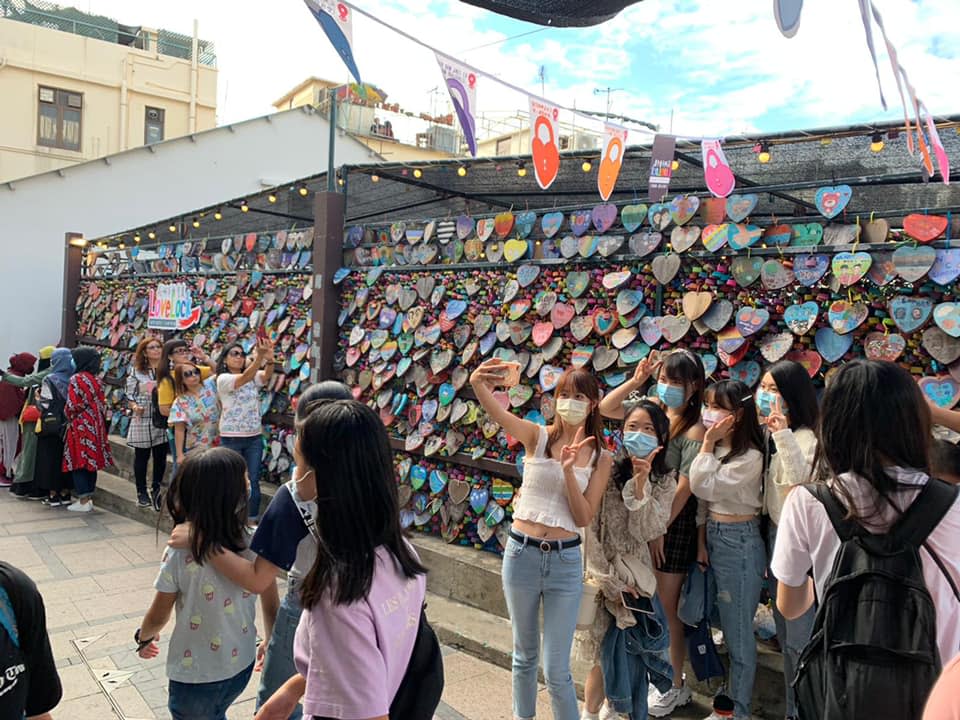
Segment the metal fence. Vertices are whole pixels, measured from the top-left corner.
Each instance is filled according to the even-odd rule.
[[[152,50],[150,36],[139,26],[123,25],[109,17],[82,12],[72,7],[64,7],[41,0],[30,2],[26,0],[0,0],[0,19],[10,19],[81,36],[141,49]],[[187,60],[192,59],[192,36],[159,29],[157,33],[157,53]],[[216,67],[216,54],[214,45],[211,41],[199,40],[197,61],[201,64],[212,67]]]

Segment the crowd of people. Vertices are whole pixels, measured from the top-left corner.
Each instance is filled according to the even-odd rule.
[[[584,368],[566,370],[556,386],[553,424],[541,425],[505,410],[495,394],[511,374],[509,364],[492,358],[472,372],[470,383],[486,414],[524,447],[523,477],[503,558],[503,587],[513,630],[513,717],[534,719],[541,663],[555,720],[666,717],[692,700],[683,672],[688,659],[696,671],[703,658],[687,657],[692,611],[721,628],[729,662],[710,717],[750,718],[757,661],[754,615],[765,596],[771,597],[784,667],[786,718],[920,717],[929,694],[926,719],[955,717],[949,687],[960,671],[960,505],[953,482],[960,473],[954,446],[932,439],[933,422],[960,432],[960,414],[929,406],[908,371],[888,362],[854,361],[839,367],[820,397],[804,367],[784,360],[767,367],[755,392],[739,381],[707,382],[699,356],[684,349],[643,359],[628,382],[604,395],[596,377]],[[377,414],[336,381],[310,385],[296,405],[293,473],[258,519],[261,441],[258,390],[270,377],[274,348],[260,339],[249,357],[238,344],[223,348],[216,364],[186,342],[147,339],[138,347],[126,390],[133,416],[130,435],[141,501],[161,505],[176,523],[162,558],[154,599],[134,637],[141,657],[157,657],[161,632],[175,614],[166,649],[171,716],[219,719],[260,669],[256,719],[432,717],[443,683],[439,648],[423,612],[427,571],[400,527],[398,492],[388,435]],[[73,485],[79,506],[89,506],[97,471],[110,462],[95,351],[44,348],[37,373],[21,355],[3,377],[37,413],[36,430],[51,421],[62,398],[62,432],[24,434],[14,466],[17,493],[59,503]],[[580,708],[570,664],[573,655],[589,664]],[[160,492],[168,447],[177,467],[168,492]],[[154,463],[152,498],[145,494],[150,458]],[[264,627],[256,629],[256,597],[261,597]],[[287,574],[286,596],[278,598],[277,577]],[[20,475],[27,456],[32,464],[29,477]],[[890,562],[902,570],[890,580]]]

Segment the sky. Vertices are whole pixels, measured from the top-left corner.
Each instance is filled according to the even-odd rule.
[[[448,54],[539,95],[541,66],[545,71],[544,92],[548,98],[565,107],[606,111],[608,87],[611,112],[650,122],[679,135],[720,137],[734,134],[793,130],[902,118],[899,95],[885,53],[879,51],[880,75],[889,110],[883,110],[856,0],[806,0],[798,35],[786,40],[777,29],[770,0],[643,0],[604,24],[590,28],[547,28],[506,18],[454,0],[357,0],[356,5]],[[164,0],[76,0],[77,8],[111,16],[123,23],[190,33],[194,17],[199,21],[199,37],[215,42],[219,69],[218,118],[221,124],[270,113],[272,102],[309,75],[347,82],[350,76],[301,0]],[[955,89],[960,78],[960,4],[955,0],[874,0],[917,93],[935,115],[960,112]],[[417,113],[450,111],[433,54],[365,17],[354,15],[354,54],[363,79],[387,91],[389,100]],[[491,118],[527,110],[527,97],[481,77],[477,92],[478,107]],[[641,141],[650,137],[635,134],[630,139]],[[878,52],[884,45],[875,31]]]

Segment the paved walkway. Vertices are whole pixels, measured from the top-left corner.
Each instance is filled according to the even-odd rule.
[[[153,585],[164,543],[149,526],[103,510],[81,515],[14,498],[5,490],[0,490],[0,559],[16,565],[36,581],[45,601],[49,632],[64,687],[64,699],[52,715],[58,720],[106,720],[117,717],[129,720],[168,719],[165,662],[166,642],[161,642],[162,655],[151,661],[141,660],[132,649],[132,635],[153,597]],[[510,720],[510,672],[445,647],[446,692],[436,720]],[[253,717],[255,688],[260,676],[254,674],[251,683],[228,713],[230,720]],[[548,698],[541,692],[539,718],[550,718]]]

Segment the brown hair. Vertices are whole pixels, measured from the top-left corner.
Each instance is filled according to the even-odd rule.
[[[146,350],[151,344],[155,343],[162,348],[163,344],[160,338],[152,336],[148,336],[139,342],[134,352],[133,364],[135,369],[140,372],[145,373],[150,369],[149,363],[146,357]]]
[[[603,440],[603,425],[599,405],[601,397],[600,387],[595,375],[583,368],[569,368],[563,374],[558,381],[554,394],[554,398],[558,396],[560,392],[565,390],[574,393],[582,393],[594,404],[584,423],[585,437],[591,436],[595,438],[596,458],[604,447]],[[548,446],[545,450],[549,457],[550,448],[561,436],[560,423],[556,418],[548,433]]]
[[[178,396],[183,395],[187,393],[187,389],[184,381],[185,379],[183,374],[186,369],[193,368],[199,373],[200,371],[198,366],[191,362],[176,364],[174,371],[174,383],[175,395]]]

